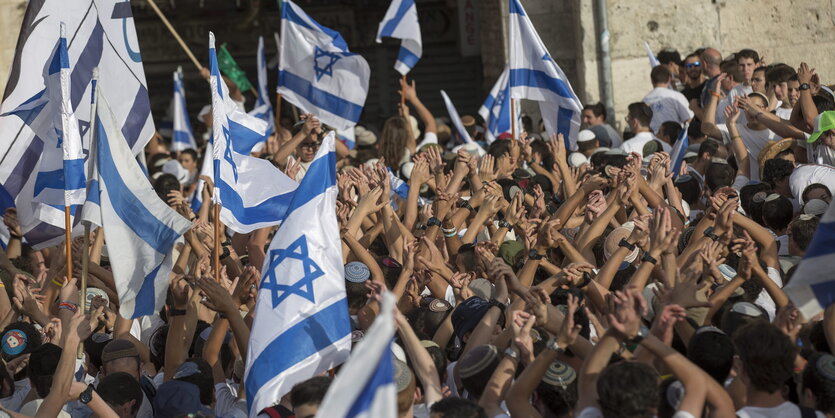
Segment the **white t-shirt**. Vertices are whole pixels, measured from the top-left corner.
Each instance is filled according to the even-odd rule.
[[[819,183],[823,184],[829,189],[831,193],[835,194],[835,168],[826,165],[814,164],[810,164],[800,166],[794,169],[789,179],[789,186],[792,194],[799,203],[802,203],[802,193],[807,186],[814,183]]]
[[[776,407],[770,408],[753,407],[747,406],[742,408],[736,412],[737,417],[742,418],[772,418],[795,417],[800,417],[801,413],[800,409],[796,404],[789,402],[785,402]],[[819,418],[825,418],[825,415],[816,410],[815,415]]]
[[[773,321],[776,314],[776,304],[766,290],[763,289],[754,302],[765,310],[769,317],[769,321]],[[780,287],[783,287],[782,279],[779,271],[771,267],[767,267],[767,274],[770,279]]]
[[[669,121],[673,121],[683,125],[687,121],[693,118],[694,114],[689,108],[689,104],[685,96],[680,92],[664,87],[655,87],[652,91],[645,96],[642,101],[651,107],[653,112],[653,116],[650,124],[650,128],[653,132],[657,133],[662,123]]]
[[[749,152],[750,172],[749,178],[756,181],[760,180],[758,158],[759,154],[768,143],[782,139],[770,129],[756,130],[752,130],[745,124],[738,122],[736,126],[744,145]],[[727,144],[731,144],[731,136],[726,124],[720,124],[716,126],[721,132],[723,143]]]
[[[671,152],[671,146],[657,138],[651,132],[640,132],[622,144],[620,148],[628,154],[634,152],[638,153],[643,159],[643,149],[647,142],[654,140],[658,141],[662,145],[662,149],[666,152]]]
[[[603,418],[603,414],[601,410],[596,407],[587,407],[582,410],[579,415],[575,415],[575,418]],[[677,411],[671,418],[695,418],[691,413],[684,411]]]
[[[786,120],[790,120],[793,110],[794,109],[790,108],[777,107],[775,110],[775,114],[782,119]]]

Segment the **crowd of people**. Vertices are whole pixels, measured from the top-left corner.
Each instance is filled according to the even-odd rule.
[[[645,100],[628,105],[623,131],[614,128],[603,104],[588,104],[582,111],[582,128],[575,141],[545,133],[541,123],[524,116],[516,139],[509,133],[487,143],[482,119],[465,115],[461,119],[474,142],[463,142],[419,100],[415,83],[400,82],[405,104],[381,126],[356,126],[356,148],[337,143],[337,208],[353,342],[359,342],[380,312],[380,294],[389,291],[396,297],[395,379],[400,417],[466,418],[489,417],[835,417],[835,310],[805,319],[783,291],[805,253],[835,190],[835,96],[808,65],[767,64],[750,48],[725,57],[710,47],[682,57],[676,51],[661,51]],[[156,136],[145,149],[151,180],[158,196],[195,224],[175,248],[176,263],[162,312],[130,321],[121,317],[107,247],[101,228],[90,235],[87,306],[78,306],[83,240],[73,241],[72,266],[67,266],[64,245],[34,251],[23,238],[13,209],[3,216],[12,236],[1,257],[0,346],[0,415],[48,417],[245,417],[244,364],[266,247],[281,228],[264,228],[249,234],[225,233],[218,243],[212,233],[211,178],[198,175],[203,149],[169,152],[168,140]],[[293,179],[302,180],[328,128],[311,115],[281,118],[277,131],[255,155],[271,161]],[[310,376],[258,417],[328,417],[328,411],[317,410],[338,368],[322,376]],[[209,255],[216,245],[222,246],[220,282],[215,282]],[[690,145],[679,155],[670,155],[684,128]],[[199,207],[192,208],[198,178],[205,181]],[[202,111],[199,118],[211,133],[211,111]],[[232,96],[243,102],[241,92],[231,83]]]

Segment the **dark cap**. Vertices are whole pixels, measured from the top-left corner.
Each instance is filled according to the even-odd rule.
[[[171,380],[159,386],[153,401],[154,416],[157,418],[172,418],[200,412],[211,416],[211,411],[202,405],[200,398],[200,390],[195,384],[177,380]]]
[[[473,296],[458,305],[452,314],[452,322],[455,335],[460,339],[467,333],[472,331],[480,321],[483,316],[488,310],[490,306],[487,301],[476,296]]]
[[[115,360],[123,358],[131,357],[139,359],[139,353],[133,343],[124,339],[115,339],[106,344],[102,352],[101,357],[102,364]]]

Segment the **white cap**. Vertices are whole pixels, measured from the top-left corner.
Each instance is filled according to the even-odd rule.
[[[172,159],[165,162],[162,168],[162,172],[174,175],[181,184],[187,180],[189,176],[189,172],[176,160]]]
[[[590,130],[587,129],[579,131],[577,138],[577,143],[584,142],[592,141],[592,140],[596,139],[595,133]]]
[[[829,205],[825,201],[818,199],[810,199],[803,207],[803,213],[811,215],[821,215],[825,213]]]
[[[371,131],[361,126],[358,125],[354,128],[356,141],[360,145],[370,145],[375,144],[377,140],[377,136]]]
[[[575,168],[578,168],[584,164],[588,164],[589,161],[584,154],[577,152],[573,152],[568,157],[568,161],[571,166]]]
[[[459,146],[454,147],[451,151],[456,154],[459,150],[463,149],[469,153],[473,156],[478,156],[480,157],[486,154],[486,152],[481,146],[474,142],[467,142]]]
[[[409,180],[413,169],[414,167],[414,163],[410,161],[403,163],[400,167],[400,174],[407,180]]]

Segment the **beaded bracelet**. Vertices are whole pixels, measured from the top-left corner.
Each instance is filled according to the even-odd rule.
[[[78,305],[75,304],[71,302],[63,301],[58,303],[58,309],[63,309],[68,310],[74,313],[78,311]]]

